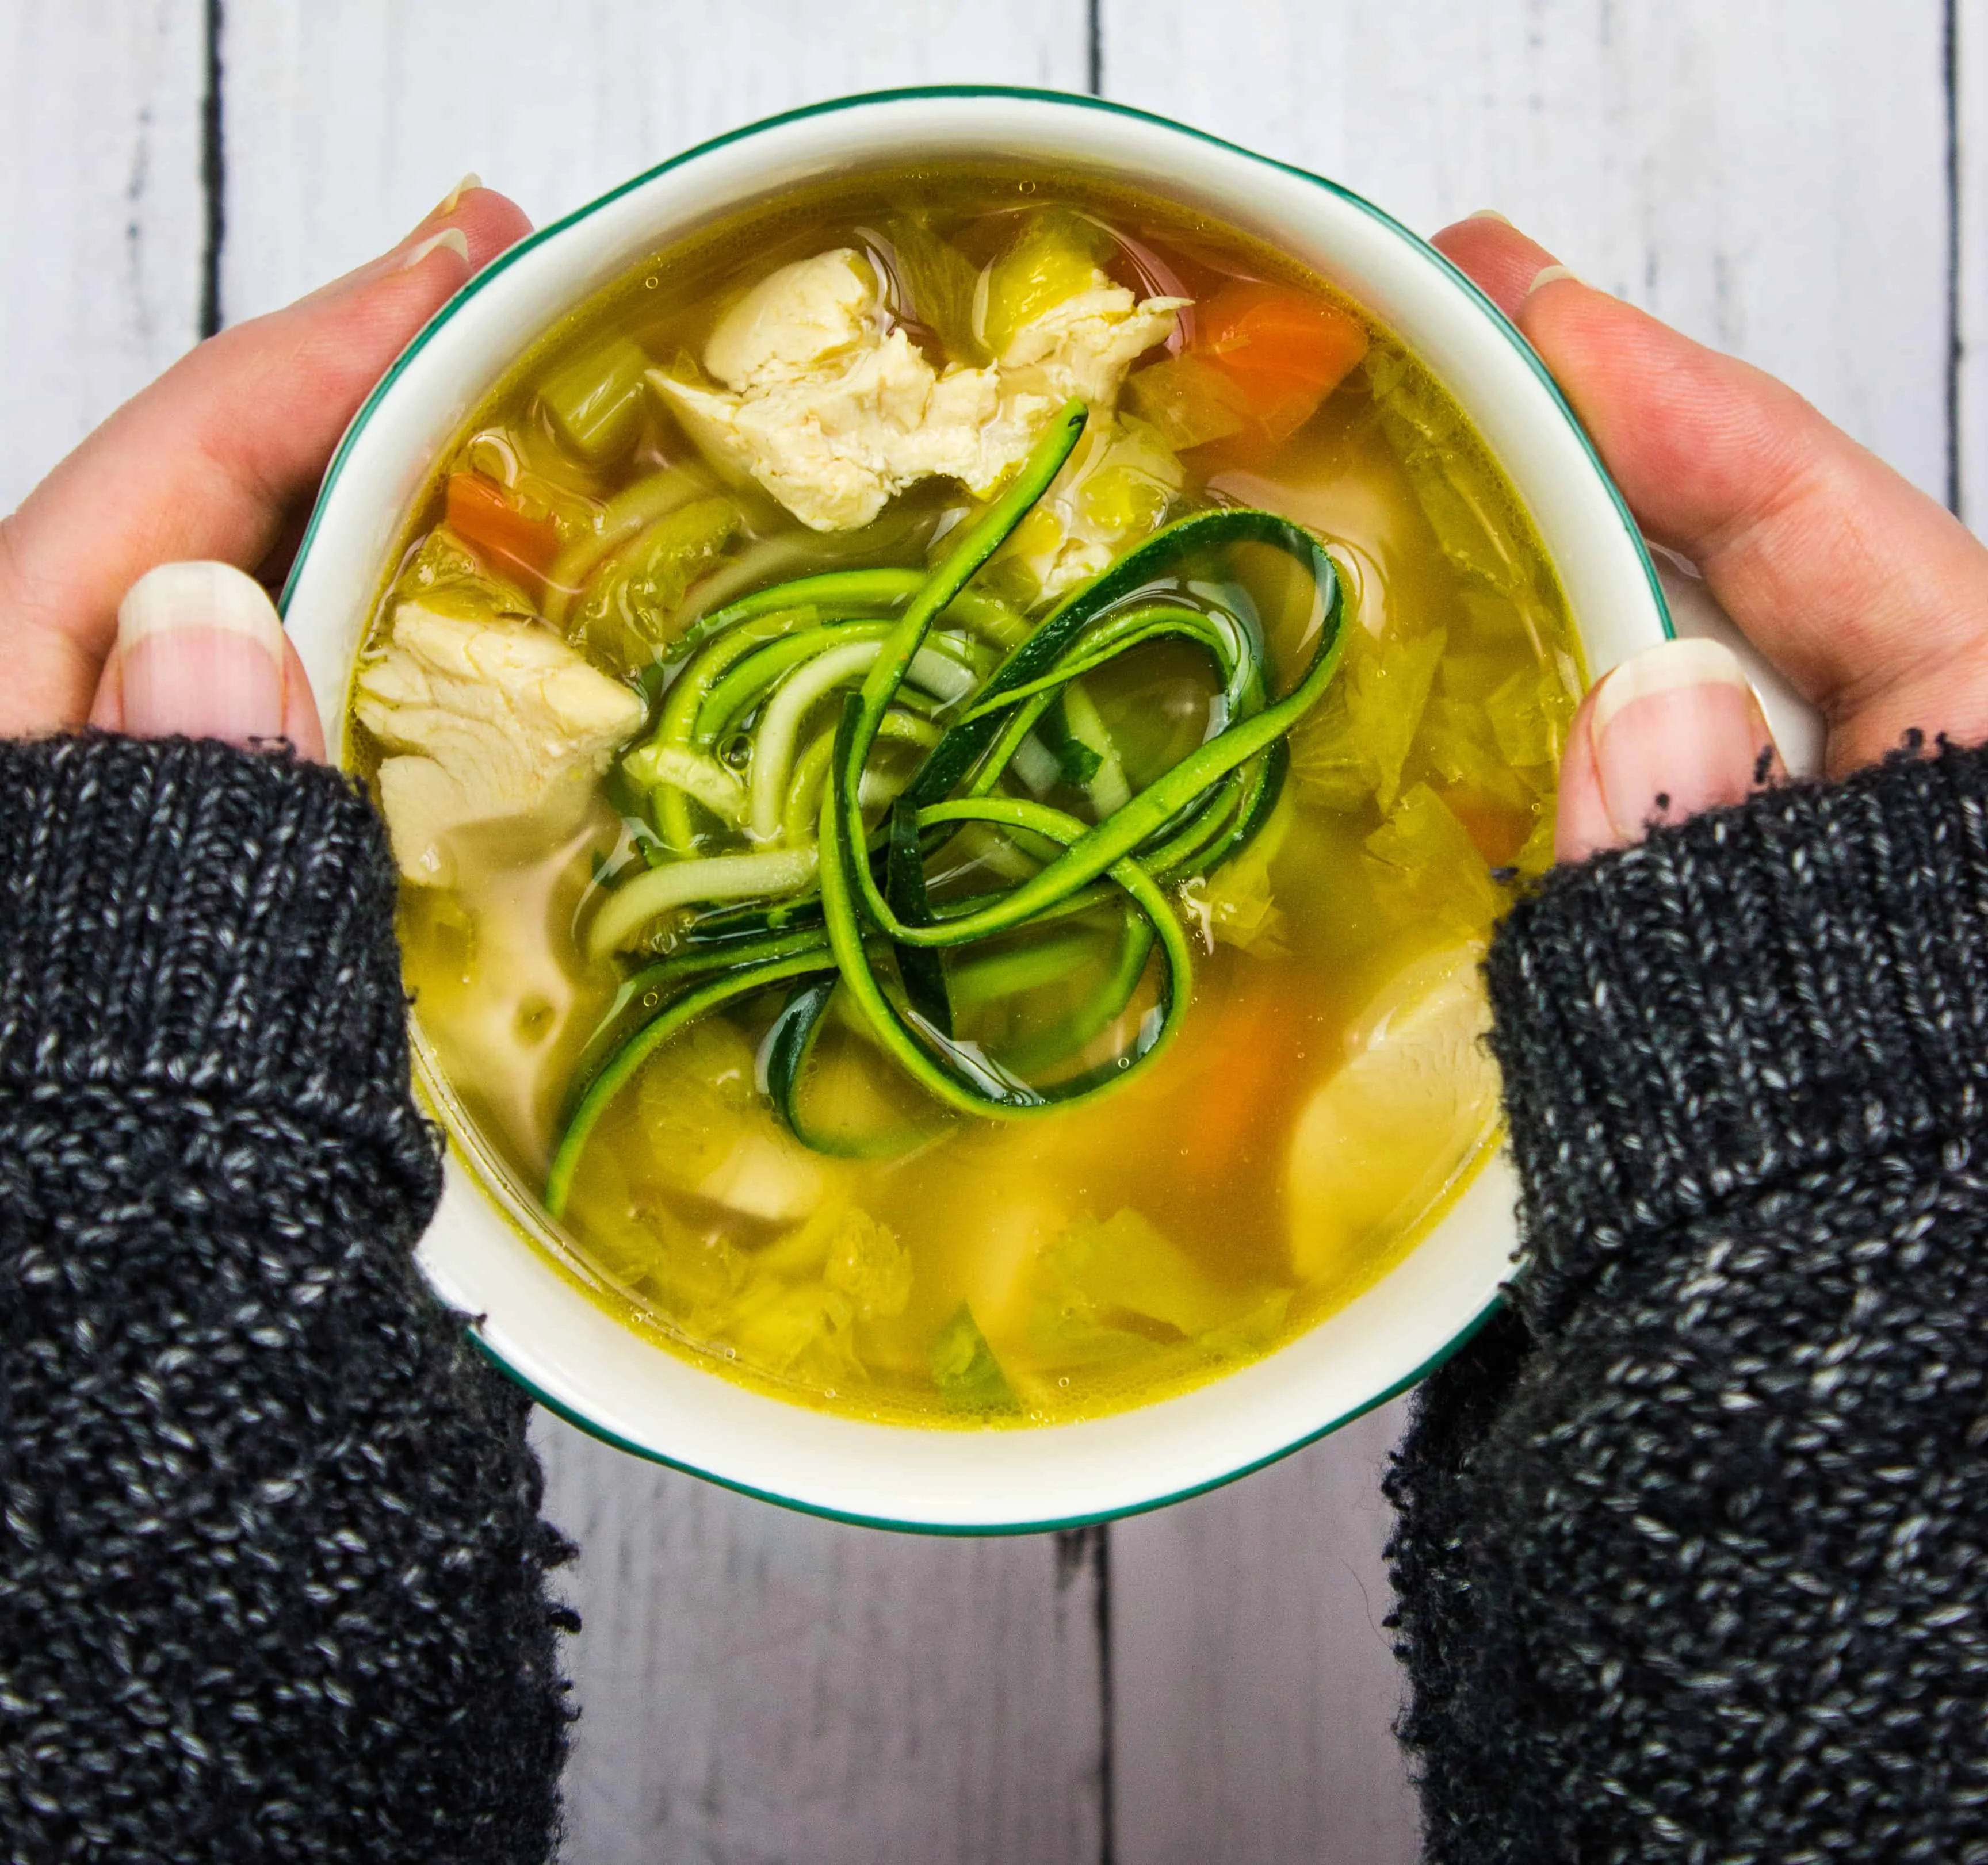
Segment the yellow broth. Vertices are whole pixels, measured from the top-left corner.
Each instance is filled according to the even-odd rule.
[[[757,998],[667,1044],[609,1108],[582,1155],[563,1228],[595,1297],[661,1346],[804,1404],[906,1424],[1067,1422],[1153,1400],[1269,1352],[1346,1303],[1413,1246],[1494,1143],[1496,1099],[1486,1093],[1474,961],[1513,883],[1547,865],[1560,742],[1584,677],[1556,576],[1508,484],[1449,397],[1389,332],[1367,323],[1368,355],[1298,431],[1276,446],[1187,448],[1180,512],[1219,502],[1260,505],[1307,525],[1327,544],[1347,583],[1348,648],[1327,698],[1291,735],[1291,771],[1270,823],[1243,853],[1177,897],[1198,946],[1192,1002],[1180,1041],[1124,1089],[1028,1122],[954,1118],[898,1157],[854,1160],[807,1152],[779,1127],[756,1080],[755,1058],[779,999]],[[911,213],[977,269],[1044,206],[1070,208],[1114,235],[1107,272],[1138,291],[1205,297],[1228,279],[1278,280],[1346,308],[1344,300],[1282,255],[1184,209],[1050,174],[958,171],[850,181],[731,222],[647,260],[548,336],[472,416],[409,519],[370,645],[384,640],[394,581],[438,524],[446,471],[468,463],[525,488],[581,545],[619,492],[698,457],[654,396],[643,401],[638,438],[609,465],[591,468],[556,444],[536,397],[561,367],[624,336],[658,366],[682,368],[739,292],[788,261],[845,245],[891,262],[877,230]],[[458,836],[455,886],[404,886],[401,930],[420,1029],[477,1135],[527,1191],[543,1185],[582,1049],[633,960],[588,960],[576,933],[630,835],[607,786],[555,843],[512,836],[501,823]],[[955,486],[926,485],[850,536],[809,532],[761,492],[733,492],[743,523],[688,596],[686,616],[761,583],[850,561],[923,566],[941,526],[969,502]],[[1116,661],[1089,685],[1104,721],[1153,762],[1203,729],[1209,677],[1190,654],[1161,645]],[[846,1016],[823,1041],[820,1092],[919,1120],[921,1095],[882,1068]],[[1310,650],[1291,578],[1242,560],[1226,567],[1256,602],[1280,688]],[[980,1029],[997,1045],[1068,1009],[1050,988]],[[379,750],[355,723],[356,760],[377,772]]]

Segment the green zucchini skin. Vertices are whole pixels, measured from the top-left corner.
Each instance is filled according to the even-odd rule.
[[[1245,846],[1275,808],[1288,766],[1287,733],[1327,691],[1343,651],[1343,582],[1325,546],[1301,525],[1253,508],[1197,512],[1158,530],[1032,627],[1010,606],[969,583],[1050,486],[1084,430],[1087,411],[1074,400],[1060,411],[1008,488],[928,570],[865,569],[807,576],[755,592],[699,619],[670,651],[678,671],[648,743],[710,756],[823,654],[819,686],[849,683],[824,771],[818,741],[783,822],[820,782],[816,882],[791,900],[697,911],[669,955],[631,974],[581,1055],[546,1183],[547,1210],[562,1215],[582,1151],[603,1112],[652,1052],[698,1018],[777,989],[786,995],[760,1051],[760,1084],[788,1129],[815,1150],[847,1157],[884,1156],[928,1144],[953,1117],[1031,1119],[1136,1079],[1176,1036],[1192,996],[1194,952],[1169,890],[1219,867]],[[1016,761],[1073,681],[1161,639],[1183,642],[1206,654],[1219,686],[1203,742],[1094,823],[1009,791]],[[1106,974],[1077,1009],[1004,1065],[957,1038],[946,956],[1016,933],[1112,913],[1119,927]],[[1314,588],[1313,652],[1297,682],[1273,697],[1266,651],[1249,604],[1196,606],[1164,593],[1163,580],[1205,552],[1245,542],[1268,545],[1298,563]],[[804,1088],[809,1061],[839,994],[871,1042],[935,1103],[933,1122],[874,1135],[830,1135],[808,1117]],[[1043,858],[1013,885],[935,903],[928,893],[927,862],[967,824],[986,824]],[[1080,1052],[1124,1013],[1157,960],[1155,999],[1124,1052],[1048,1085],[1028,1079]],[[865,821],[872,752],[884,740],[924,748],[924,757],[874,832]],[[681,789],[661,789],[652,801],[664,850],[681,857],[696,846],[691,800]],[[1084,963],[1087,935],[1048,942],[1034,964],[1006,967],[1013,977]],[[789,728],[771,769],[803,768]]]

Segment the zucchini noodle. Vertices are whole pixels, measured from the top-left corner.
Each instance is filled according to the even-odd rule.
[[[1074,400],[1061,410],[1008,488],[928,569],[830,571],[756,590],[699,617],[670,651],[675,671],[647,741],[622,760],[623,778],[644,795],[660,834],[660,863],[604,891],[584,941],[596,958],[637,944],[665,914],[690,911],[669,954],[630,977],[583,1054],[546,1181],[547,1209],[562,1214],[588,1136],[650,1054],[698,1019],[776,988],[787,994],[760,1052],[761,1085],[790,1131],[817,1150],[865,1156],[922,1144],[952,1117],[1026,1119],[1113,1090],[1148,1068],[1178,1032],[1190,1001],[1194,956],[1175,896],[1244,848],[1275,806],[1287,762],[1284,738],[1328,689],[1343,646],[1341,581],[1325,549],[1303,526],[1256,508],[1205,510],[1161,529],[1034,623],[969,583],[1049,489],[1085,427],[1086,408]],[[1101,715],[1078,681],[1135,649],[1168,640],[1205,654],[1219,683],[1203,742],[1146,782],[1133,784]],[[1192,602],[1160,593],[1167,578],[1211,549],[1265,545],[1290,559],[1310,580],[1314,647],[1301,674],[1278,696],[1254,621],[1195,583]],[[801,1087],[818,1039],[837,1004],[873,1049],[935,1103],[931,1120],[872,1137],[827,1135],[807,1117]],[[955,1034],[954,1016],[1071,976],[1106,953],[1103,978],[1067,1016],[999,1059]],[[1013,855],[975,870],[1007,884],[935,901],[929,863],[964,831],[992,836]],[[1041,801],[1050,765],[1088,800],[1090,822]],[[1096,1055],[1157,965],[1155,989],[1121,1048]],[[697,826],[701,810],[735,840],[742,829],[747,853],[708,853]],[[832,730],[809,725],[840,691],[840,718]],[[1067,924],[1019,953],[1009,935]]]

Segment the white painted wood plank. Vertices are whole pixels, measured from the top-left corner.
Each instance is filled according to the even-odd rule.
[[[1402,1425],[1405,1402],[1399,1401],[1229,1488],[1114,1527],[1111,1551],[1117,1858],[1121,1865],[1411,1865],[1418,1853],[1419,1817],[1392,1727],[1403,1683],[1383,1621],[1392,1600],[1381,1553],[1393,1517],[1378,1487],[1384,1461]]]
[[[1497,206],[1585,275],[1703,339],[1773,370],[1935,495],[1944,496],[1946,472],[1945,150],[1942,0],[1673,0],[1658,6],[1598,0],[1395,0],[1381,6],[1354,0],[1103,0],[1106,93],[1185,120],[1342,180],[1425,232],[1481,206]]]
[[[509,194],[540,224],[677,151],[729,128],[805,102],[895,85],[969,79],[1082,88],[1088,44],[1083,0],[1006,0],[998,9],[959,0],[857,0],[831,7],[796,0],[710,5],[702,0],[572,0],[555,9],[532,0],[343,1],[335,8],[299,0],[264,0],[227,13],[229,229],[223,299],[231,319],[280,302],[374,251],[419,218],[469,168]]]
[[[963,1541],[889,1535],[810,1520],[637,1461],[542,1414],[536,1438],[551,1473],[547,1508],[583,1550],[568,1589],[587,1626],[570,1656],[583,1715],[568,1779],[567,1865],[651,1865],[658,1860],[806,1862],[806,1865],[1087,1865],[1101,1856],[1100,1684],[1091,1572],[1063,1559],[1053,1538]]]
[[[200,7],[178,0],[8,0],[0,9],[0,106],[6,121],[9,157],[0,167],[0,512],[10,511],[48,469],[108,412],[197,340],[201,293],[204,213],[200,170],[205,44]]]
[[[1956,355],[1955,459],[1960,514],[1978,535],[1988,536],[1988,17],[1979,0],[1959,0],[1955,8],[1953,69],[1957,144],[1956,222],[1958,240],[1955,301]]]

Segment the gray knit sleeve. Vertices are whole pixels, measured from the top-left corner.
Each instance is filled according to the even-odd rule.
[[[336,772],[208,743],[93,738],[0,745],[0,1826],[16,1860],[539,1861],[550,1855],[566,1717],[545,1575],[566,1549],[537,1517],[539,1475],[524,1439],[525,1401],[481,1365],[421,1282],[411,1254],[439,1188],[436,1145],[412,1103],[389,862],[370,807]]]
[[[1526,1245],[1506,1313],[1428,1385],[1393,1475],[1399,1636],[1415,1689],[1402,1727],[1422,1773],[1431,1859],[1443,1865],[1554,1860],[1988,1860],[1988,1189],[1983,1148],[1988,1077],[1988,755],[1952,751],[1895,761],[1837,785],[1790,786],[1553,876],[1500,929],[1488,965]]]

